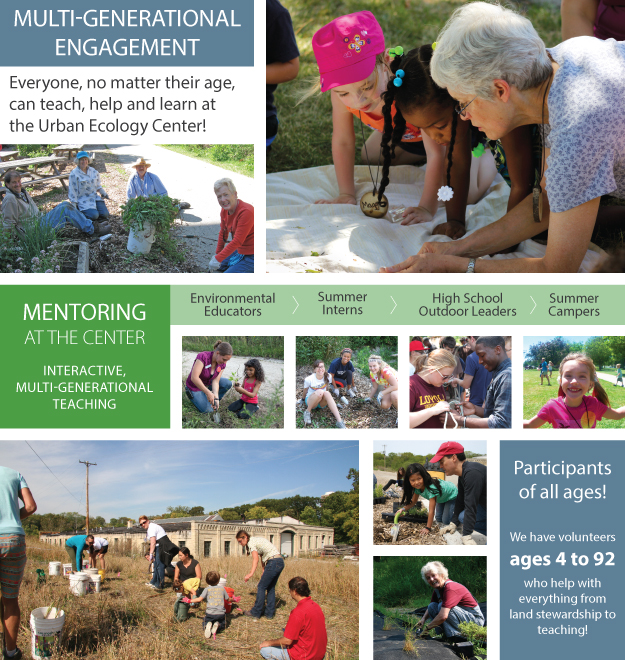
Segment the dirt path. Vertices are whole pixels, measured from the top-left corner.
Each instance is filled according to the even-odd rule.
[[[209,163],[171,151],[153,144],[136,144],[134,145],[107,145],[106,148],[118,157],[120,163],[127,171],[129,176],[133,171],[131,165],[141,156],[153,165],[149,170],[160,177],[170,196],[191,203],[191,208],[182,212],[182,226],[175,231],[178,236],[187,235],[197,236],[198,238],[184,239],[193,255],[196,262],[201,269],[206,271],[211,257],[215,255],[220,224],[220,210],[213,189],[213,183],[220,178],[229,178],[234,182],[239,198],[255,206],[254,182],[252,178],[223,169]]]

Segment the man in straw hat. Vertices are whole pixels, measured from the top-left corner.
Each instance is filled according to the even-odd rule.
[[[146,198],[153,195],[166,196],[168,192],[158,176],[147,171],[151,167],[151,163],[146,162],[143,157],[139,157],[131,167],[135,169],[135,173],[130,176],[127,186],[127,199],[142,197]],[[190,208],[189,202],[180,202],[180,209]]]

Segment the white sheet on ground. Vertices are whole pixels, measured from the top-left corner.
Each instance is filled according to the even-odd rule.
[[[433,227],[446,221],[444,207],[439,208],[432,222],[407,227],[384,219],[367,218],[355,205],[314,205],[316,199],[335,197],[338,193],[333,165],[272,174],[266,177],[267,193],[267,272],[319,270],[326,272],[377,272],[380,267],[394,265],[419,252],[426,241],[450,241],[448,237],[432,234]],[[498,174],[486,196],[477,204],[467,208],[467,234],[493,222],[505,214],[510,189]],[[412,166],[391,167],[391,182],[385,193],[391,206],[417,206],[423,188],[425,169]],[[495,255],[496,259],[523,257],[543,257],[546,247],[528,239],[520,244],[517,252],[505,255]],[[356,165],[355,172],[357,197],[373,189],[368,168]],[[596,246],[590,246],[579,272],[590,272],[598,262],[601,252]],[[310,252],[317,252],[320,256],[312,257]]]

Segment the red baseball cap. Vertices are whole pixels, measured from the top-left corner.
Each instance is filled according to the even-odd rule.
[[[415,351],[425,351],[426,349],[421,341],[420,341],[415,340],[410,342],[410,352]]]
[[[457,442],[449,441],[442,444],[439,448],[436,454],[430,461],[431,463],[435,463],[439,461],[444,456],[457,454],[464,453],[464,447]]]
[[[313,37],[312,44],[320,75],[321,92],[325,92],[335,87],[367,80],[375,68],[376,56],[386,50],[382,29],[371,12],[361,11],[348,15],[338,17],[317,31]]]

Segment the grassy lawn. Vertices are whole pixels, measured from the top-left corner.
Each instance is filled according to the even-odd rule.
[[[556,372],[551,379],[551,386],[547,386],[545,379],[543,387],[540,383],[540,370],[528,370],[523,373],[524,381],[523,389],[524,407],[524,420],[528,420],[535,416],[548,400],[557,397],[558,388]],[[625,388],[615,387],[609,381],[601,381],[610,399],[610,406],[615,409],[625,405]],[[611,420],[603,419],[597,423],[597,428],[625,428],[625,420]],[[615,370],[603,370],[607,373]],[[549,428],[548,424],[542,428]]]
[[[414,0],[403,2],[384,2],[380,0],[349,0],[338,3],[322,2],[310,2],[306,0],[285,0],[284,5],[290,12],[300,54],[300,72],[297,80],[279,86],[275,95],[280,123],[278,135],[267,158],[267,172],[276,172],[332,164],[331,147],[332,122],[329,94],[318,94],[296,106],[299,95],[318,79],[318,71],[311,45],[312,36],[321,27],[338,16],[363,10],[370,10],[376,17],[383,29],[387,48],[399,45],[406,51],[426,43],[432,43],[454,10],[464,3],[457,1]],[[554,46],[561,41],[560,9],[552,5],[522,3],[527,15],[547,45]],[[356,126],[356,163],[360,164],[360,151],[362,144],[360,129]]]
[[[221,144],[202,146],[204,145],[172,145],[164,144],[160,146],[175,152],[207,162],[227,170],[232,171],[253,178],[254,174],[254,149],[253,145],[219,145]]]

